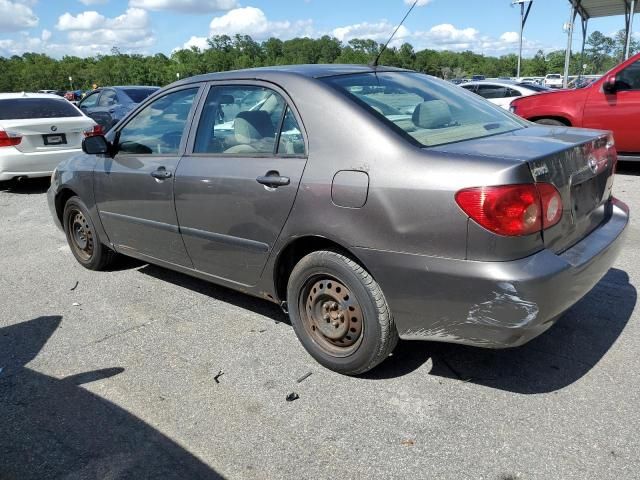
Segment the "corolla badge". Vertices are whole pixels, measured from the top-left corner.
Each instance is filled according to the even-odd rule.
[[[58,126],[53,125],[55,126],[51,126],[51,130],[52,132],[56,132],[58,128],[56,127]]]

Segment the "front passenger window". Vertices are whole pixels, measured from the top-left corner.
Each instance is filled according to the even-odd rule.
[[[618,90],[640,90],[640,59],[627,67],[616,76],[616,86]]]
[[[143,109],[119,132],[118,151],[123,153],[138,154],[174,155],[178,153],[186,125],[198,88],[191,88],[170,93],[157,99]]]

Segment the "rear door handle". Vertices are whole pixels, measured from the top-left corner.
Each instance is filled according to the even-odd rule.
[[[165,167],[159,167],[159,168],[151,173],[151,176],[159,180],[164,180],[168,179],[172,177],[172,173],[169,171],[167,171]]]
[[[290,177],[280,176],[279,172],[273,170],[268,172],[263,176],[257,177],[256,181],[261,184],[266,186],[270,188],[276,188],[282,186],[286,186],[290,184]]]

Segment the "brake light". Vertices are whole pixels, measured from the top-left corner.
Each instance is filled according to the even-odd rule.
[[[15,146],[20,144],[22,140],[22,136],[18,133],[5,131],[0,128],[0,147],[4,147]]]
[[[85,138],[90,137],[96,136],[100,136],[104,135],[104,131],[102,126],[100,125],[94,125],[92,128],[88,129],[83,132]]]
[[[473,220],[491,232],[506,236],[523,236],[539,232],[558,223],[562,216],[563,207],[561,198],[559,193],[553,185],[545,183],[478,187],[460,190],[455,197],[457,203],[464,212]]]

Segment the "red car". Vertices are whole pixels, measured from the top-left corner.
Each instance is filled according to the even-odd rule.
[[[640,53],[614,68],[593,84],[580,89],[543,93],[514,100],[511,104],[511,111],[529,120],[545,125],[561,125],[608,130],[613,132],[620,160],[633,160],[640,161],[640,136],[637,131],[640,118]]]

